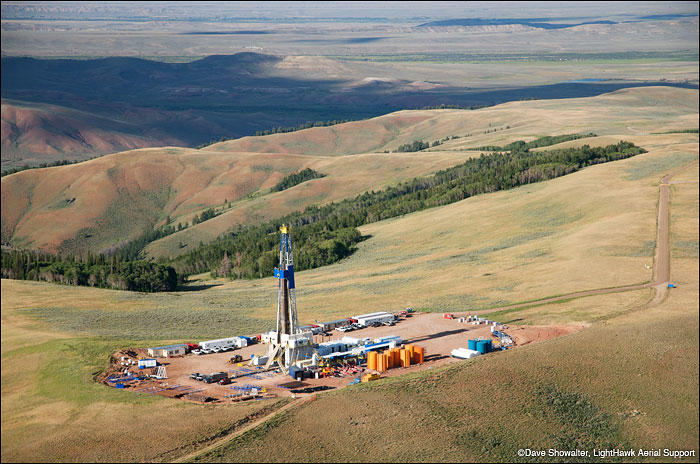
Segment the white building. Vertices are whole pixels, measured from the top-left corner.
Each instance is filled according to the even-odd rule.
[[[148,351],[149,356],[171,358],[169,357],[184,356],[186,353],[186,349],[188,347],[184,344],[178,344],[176,345],[172,345],[157,347],[149,348]]]

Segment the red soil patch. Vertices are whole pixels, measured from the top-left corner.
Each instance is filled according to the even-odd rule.
[[[575,332],[583,328],[583,325],[555,325],[551,326],[522,326],[509,328],[507,332],[512,338],[516,346],[522,346],[534,343],[545,341]]]

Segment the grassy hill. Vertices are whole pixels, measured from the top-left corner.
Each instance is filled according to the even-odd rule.
[[[570,100],[514,102],[479,110],[440,110],[404,111],[368,120],[261,137],[249,137],[217,144],[200,150],[169,148],[129,151],[74,165],[22,172],[2,178],[2,239],[18,246],[71,251],[84,250],[101,251],[133,239],[170,218],[172,224],[192,222],[194,215],[214,206],[221,215],[154,243],[146,250],[151,257],[181,254],[186,247],[211,240],[236,224],[260,222],[307,206],[333,201],[451,166],[479,153],[468,149],[486,145],[502,145],[517,140],[530,140],[544,134],[594,132],[616,139],[629,138],[645,133],[684,129],[697,125],[697,91],[671,88],[626,89],[597,97]],[[309,167],[328,176],[301,184],[283,192],[269,193],[269,188],[287,174]],[[417,153],[381,153],[418,140],[444,140],[442,144]],[[605,109],[613,105],[618,109],[613,113]]]
[[[514,461],[517,449],[579,446],[698,449],[698,173],[696,164],[674,178],[671,194],[671,278],[676,285],[662,305],[641,309],[651,298],[650,289],[589,297],[503,312],[498,318],[520,324],[575,324],[587,327],[575,334],[451,366],[326,393],[198,460],[203,461],[271,460],[344,461]],[[698,158],[698,134],[640,135],[625,127],[651,132],[661,128],[687,128],[697,121],[697,92],[675,94],[645,89],[576,102],[520,102],[485,111],[479,127],[488,130],[488,122],[509,119],[530,108],[533,118],[521,116],[522,133],[499,131],[480,135],[478,140],[454,139],[465,148],[506,142],[538,135],[594,131],[633,142],[649,152],[629,159],[595,166],[546,182],[482,196],[361,227],[369,237],[352,256],[330,267],[301,272],[296,277],[300,322],[405,306],[436,311],[487,308],[566,292],[647,281],[652,275],[643,265],[653,262],[659,179]],[[193,445],[260,413],[261,404],[240,407],[196,406],[109,389],[94,383],[91,375],[104,367],[108,355],[121,347],[226,335],[232,327],[244,334],[270,328],[275,316],[275,284],[271,278],[252,281],[201,280],[194,291],[143,294],[24,281],[2,281],[2,460],[21,461],[40,455],[52,460],[170,460],[193,449]],[[223,168],[230,163],[251,183],[227,200],[242,204],[247,189],[261,191],[283,175],[280,170],[255,177],[252,167],[264,159],[287,167],[306,166],[329,175],[288,189],[316,189],[314,184],[363,166],[371,160],[399,162],[381,172],[381,182],[389,182],[387,173],[402,177],[395,169],[415,156],[415,172],[449,162],[445,151],[407,154],[322,156],[239,153],[150,149],[109,156],[76,166],[94,166],[93,177],[102,169],[104,181],[120,181],[130,196],[155,205],[179,195],[182,203],[198,193],[194,185],[216,185],[216,175],[234,176]],[[74,166],[24,172],[3,178],[3,217],[20,217],[51,186],[38,180],[50,172],[54,184]],[[86,178],[68,178],[71,187],[83,185],[97,202],[106,193]],[[168,184],[160,179],[181,179],[180,189],[152,200],[146,194]],[[32,199],[13,208],[6,207],[5,188]],[[181,209],[181,218],[200,207],[195,203]],[[449,156],[462,158],[478,152],[456,151]],[[138,427],[142,439],[134,446],[133,431]],[[284,455],[275,449],[285,439]]]

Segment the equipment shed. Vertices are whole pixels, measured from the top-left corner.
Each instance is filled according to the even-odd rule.
[[[158,357],[171,358],[169,357],[183,356],[186,354],[186,350],[187,346],[183,344],[172,345],[149,348],[148,351],[149,356]]]

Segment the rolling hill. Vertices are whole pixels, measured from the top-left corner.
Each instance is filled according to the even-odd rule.
[[[617,162],[598,165],[549,181],[481,196],[361,227],[369,238],[358,245],[357,253],[331,266],[296,274],[300,321],[326,320],[358,312],[409,307],[431,311],[487,311],[504,305],[574,291],[643,282],[651,279],[654,255],[659,182],[667,173],[678,171],[671,186],[671,279],[676,285],[659,304],[650,307],[651,288],[502,310],[491,317],[516,325],[574,324],[583,330],[556,339],[421,372],[323,393],[195,459],[199,461],[260,461],[529,461],[517,456],[517,450],[585,447],[698,449],[698,135],[688,133],[640,135],[625,127],[650,133],[658,128],[684,128],[697,119],[697,94],[652,93],[647,88],[605,96],[621,120],[615,124],[613,116],[597,113],[603,121],[597,128],[585,111],[604,107],[594,99],[538,109],[543,102],[518,102],[544,119],[526,133],[538,135],[595,130],[645,147],[649,153]],[[164,294],[142,294],[23,281],[2,280],[3,460],[23,461],[39,454],[53,460],[94,460],[106,455],[118,461],[173,460],[219,440],[223,431],[239,430],[262,412],[263,402],[244,406],[175,404],[172,400],[110,389],[93,382],[93,374],[104,368],[107,356],[123,346],[143,346],[152,341],[178,341],[233,327],[245,334],[268,329],[275,322],[275,279],[248,281],[209,280],[203,275],[191,290]],[[335,156],[286,155],[282,158],[334,162],[368,155]],[[503,144],[505,130],[480,135],[479,144]],[[135,427],[143,427],[143,440],[125,447]],[[198,156],[195,150],[180,150],[171,157]],[[143,173],[138,186],[157,185]],[[284,439],[287,444],[283,457],[275,448]],[[106,162],[122,153],[90,162]],[[671,108],[684,101],[685,111]],[[165,430],[170,440],[158,439]],[[429,156],[429,152],[401,156]]]
[[[470,62],[457,70],[430,62],[407,65],[399,62],[386,69],[386,63],[367,63],[316,56],[283,56],[245,52],[231,55],[213,55],[187,62],[163,62],[130,57],[117,57],[76,60],[2,56],[1,94],[14,107],[3,111],[3,167],[8,168],[23,164],[40,164],[49,155],[82,159],[134,147],[171,145],[192,147],[273,129],[297,127],[306,123],[364,119],[407,108],[433,107],[445,104],[465,107],[484,106],[526,98],[572,98],[598,95],[627,87],[654,85],[660,68],[652,66],[653,74],[647,78],[648,71],[635,71],[632,77],[625,68],[605,75],[611,80],[589,82],[574,80],[589,70],[564,71],[553,73],[519,67],[514,75],[507,60],[508,72],[472,68]],[[665,85],[698,88],[694,80],[680,79],[687,71],[664,71]],[[31,132],[24,136],[26,122],[31,119]],[[332,139],[324,139],[323,145],[332,144]],[[590,69],[596,76],[601,71]]]
[[[174,256],[190,245],[211,240],[235,225],[260,222],[312,205],[337,200],[452,166],[480,152],[469,149],[486,145],[502,145],[520,139],[529,140],[551,133],[592,132],[618,139],[645,133],[689,128],[697,124],[697,91],[671,88],[628,89],[596,97],[567,100],[514,102],[479,110],[437,110],[403,111],[368,120],[261,137],[250,137],[219,143],[202,149],[156,148],[127,151],[74,165],[20,172],[2,178],[2,240],[16,246],[52,250],[100,252],[135,238],[170,219],[172,225],[190,223],[194,215],[214,206],[219,216],[152,243],[146,250],[149,256]],[[286,174],[310,167],[328,176],[301,184],[283,192],[269,193],[269,189]],[[416,153],[386,153],[414,140],[443,141],[441,145]],[[612,104],[618,109],[613,113],[607,110]]]
[[[3,164],[17,164],[16,159],[20,159],[22,163],[33,164],[65,159],[76,159],[81,160],[87,157],[131,149],[165,145],[166,140],[148,136],[141,125],[55,105],[29,103],[2,99],[2,150]],[[166,141],[170,144],[183,143],[176,138],[171,138]]]

